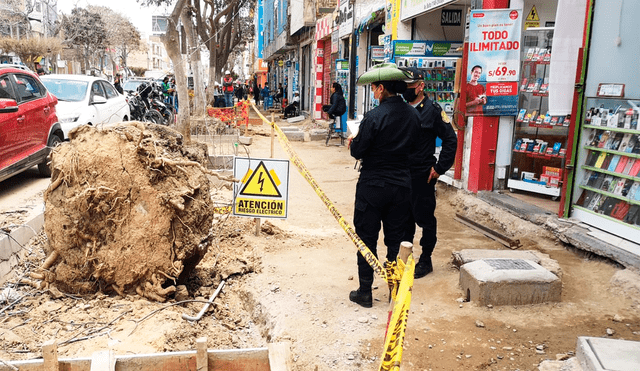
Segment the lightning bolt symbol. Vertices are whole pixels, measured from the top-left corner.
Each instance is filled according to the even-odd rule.
[[[258,182],[260,185],[260,192],[264,191],[263,190],[264,184],[263,173],[260,173],[259,176]]]

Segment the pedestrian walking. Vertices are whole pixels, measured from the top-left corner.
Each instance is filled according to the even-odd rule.
[[[422,71],[413,67],[404,70],[412,76],[403,95],[408,103],[416,108],[420,115],[420,129],[417,135],[417,145],[416,150],[410,154],[411,177],[412,182],[411,195],[412,212],[408,219],[403,241],[413,241],[416,229],[416,224],[422,228],[422,236],[420,240],[422,251],[415,268],[414,278],[422,278],[433,271],[432,260],[431,256],[437,241],[437,221],[435,215],[436,202],[435,187],[438,177],[446,172],[454,163],[457,147],[457,138],[448,118],[438,103],[431,100],[424,95],[425,83],[425,77]],[[437,137],[442,139],[442,148],[438,158],[434,157]]]
[[[387,248],[386,259],[393,262],[397,256],[411,208],[410,197],[411,179],[409,163],[409,155],[415,151],[415,138],[419,129],[419,116],[417,110],[405,102],[399,94],[405,91],[407,75],[392,63],[384,63],[373,68],[359,77],[358,85],[370,85],[375,99],[380,100],[380,105],[365,114],[360,124],[358,134],[351,140],[350,153],[355,158],[361,160],[361,170],[356,188],[354,222],[356,232],[373,254],[377,256],[377,242],[381,224],[384,232],[384,242]],[[372,288],[374,271],[358,251],[357,260],[359,283],[359,289],[350,292],[349,299],[364,307],[372,307]]]
[[[263,102],[263,109],[266,111],[269,105],[270,92],[268,84],[268,82],[265,82],[264,87],[261,91],[260,95],[262,96]]]
[[[225,99],[225,106],[228,107],[233,107],[233,94],[234,90],[233,83],[233,78],[231,75],[229,70],[225,70],[225,75],[223,79],[223,91]]]

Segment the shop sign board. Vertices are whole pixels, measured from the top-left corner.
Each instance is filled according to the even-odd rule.
[[[476,100],[480,103],[467,108],[467,115],[476,116],[504,116],[517,115],[518,107],[518,86],[520,67],[522,10],[513,9],[497,9],[493,10],[471,10],[469,41],[468,68],[466,75],[468,80],[467,85],[467,103]]]
[[[354,29],[354,12],[353,3],[347,0],[341,0],[337,22],[339,26],[339,33],[338,35],[340,39],[351,34]]]
[[[234,157],[234,177],[241,180],[234,184],[233,214],[239,216],[286,219],[288,206],[289,160],[265,159]]]
[[[385,53],[384,52],[384,46],[372,46],[370,47],[371,51],[370,58],[372,60],[384,60]]]
[[[430,11],[440,8],[453,3],[457,2],[459,0],[412,0],[410,1],[402,1],[400,16],[401,21],[405,21],[409,19]]]
[[[462,18],[462,9],[447,10],[449,9],[443,9],[441,13],[441,26],[461,26]]]
[[[332,32],[331,37],[331,52],[333,53],[337,53],[339,50],[339,43],[338,30],[336,30]]]
[[[430,57],[446,57],[461,56],[461,53],[458,49],[462,47],[463,43],[458,43],[439,41],[400,40],[395,40],[393,43],[393,57],[405,57],[409,56]]]

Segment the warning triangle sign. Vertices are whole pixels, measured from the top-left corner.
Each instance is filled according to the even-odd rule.
[[[240,195],[252,196],[283,197],[277,187],[280,183],[275,171],[268,171],[264,163],[261,161],[253,172],[249,169],[248,173],[244,176],[249,178],[240,192]]]
[[[527,16],[526,19],[526,21],[540,21],[539,16],[537,11],[535,5],[533,5],[531,10]]]

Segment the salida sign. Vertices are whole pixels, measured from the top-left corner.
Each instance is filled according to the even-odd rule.
[[[494,10],[475,10],[471,12],[469,44],[467,99],[467,113],[471,115],[504,116],[517,114],[518,91],[517,86],[520,72],[521,30],[522,15],[520,10],[508,9],[498,9]]]

